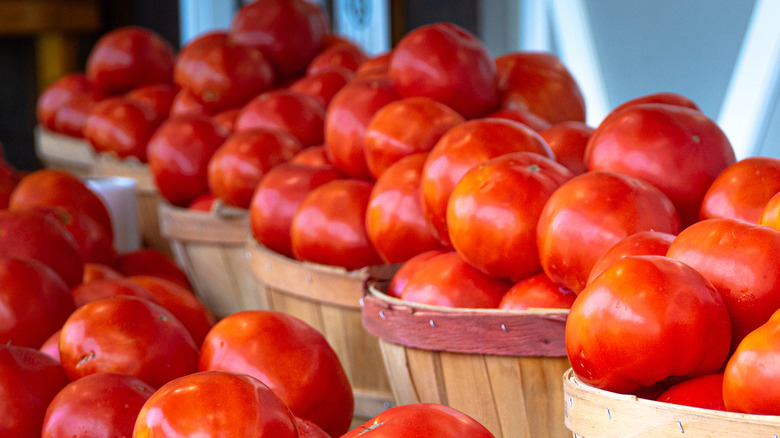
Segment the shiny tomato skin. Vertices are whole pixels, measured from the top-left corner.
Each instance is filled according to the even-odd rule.
[[[567,354],[577,376],[587,384],[613,392],[627,393],[651,386],[670,377],[690,378],[717,372],[723,365],[729,352],[731,329],[728,312],[721,296],[707,279],[688,265],[668,257],[647,255],[625,257],[609,267],[580,293],[572,306],[566,323],[565,340]]]
[[[296,422],[298,430],[299,438],[333,438],[315,423],[308,420],[297,417],[294,418]]]
[[[136,157],[142,162],[146,162],[146,148],[149,139],[156,127],[153,120],[153,115],[140,104],[123,97],[104,99],[92,109],[84,127],[84,135],[97,153],[112,153],[121,158]]]
[[[344,438],[375,438],[420,437],[455,438],[463,437],[480,438],[494,438],[494,435],[478,422],[467,415],[453,408],[444,405],[429,403],[413,403],[389,408],[341,437]]]
[[[36,119],[38,123],[47,129],[51,130],[55,130],[55,120],[56,114],[62,106],[74,98],[74,96],[84,93],[94,92],[93,86],[83,73],[69,73],[56,80],[53,84],[47,87],[38,98],[36,104]]]
[[[373,178],[378,179],[386,169],[403,157],[420,152],[429,152],[448,130],[465,121],[461,115],[447,106],[428,97],[411,97],[389,103],[374,114],[367,126],[364,151],[367,166]]]
[[[170,83],[172,79],[174,50],[170,43],[152,30],[136,26],[126,26],[111,31],[103,35],[93,47],[86,61],[86,75],[95,85],[97,89],[107,93],[115,93],[128,91],[140,85],[162,82]]]
[[[681,405],[721,411],[727,411],[723,399],[723,386],[724,376],[722,372],[716,374],[710,374],[694,378],[674,385],[668,389],[657,398],[657,401]]]
[[[739,219],[754,223],[758,223],[770,199],[780,191],[780,159],[771,157],[764,157],[754,156],[740,160],[730,165],[717,176],[708,189],[703,198],[699,215],[700,220],[715,218],[728,218]]]
[[[338,358],[322,334],[303,321],[285,313],[260,310],[249,310],[235,313],[225,317],[213,327],[205,339],[201,350],[199,369],[203,371],[222,370],[247,374],[260,380],[285,402],[296,416],[312,421],[332,436],[339,436],[347,431],[353,415],[354,402],[350,384]]]
[[[310,191],[299,207],[291,224],[291,247],[295,259],[342,267],[348,270],[355,270],[366,266],[382,264],[382,260],[372,245],[365,228],[365,218],[373,183],[350,179],[341,179],[328,182]]]
[[[153,84],[148,84],[137,87],[126,94],[125,98],[134,102],[144,108],[152,123],[155,128],[161,123],[169,117],[173,101],[177,93],[177,89],[173,84],[165,83],[157,83]]]
[[[529,111],[521,109],[501,109],[492,112],[485,116],[485,118],[502,118],[519,122],[529,127],[535,131],[540,132],[550,127],[551,124],[539,116]]]
[[[77,94],[61,105],[54,116],[53,127],[54,131],[65,135],[77,138],[84,138],[84,132],[87,120],[91,112],[97,104],[105,98],[103,95],[95,92],[87,92]]]
[[[510,310],[526,310],[530,308],[546,308],[569,309],[577,296],[570,290],[552,281],[543,271],[520,280],[513,285],[503,297],[498,306],[499,309]]]
[[[368,202],[366,217],[366,232],[374,248],[385,263],[396,263],[403,262],[420,253],[430,250],[443,248],[431,226],[425,219],[419,194],[422,169],[428,154],[423,152],[404,157],[388,167],[375,184]]]
[[[778,230],[780,230],[780,193],[777,193],[770,198],[767,202],[758,223],[761,225],[766,225]]]
[[[265,128],[256,128],[236,132],[229,136],[222,145],[218,148],[209,161],[207,171],[208,184],[210,192],[230,205],[245,209],[249,208],[255,189],[265,174],[276,166],[289,160],[302,149],[300,142],[293,136],[283,131]]]
[[[292,158],[289,162],[312,167],[335,167],[329,158],[326,150],[324,146],[320,145],[321,146],[310,146],[301,151]]]
[[[238,437],[255,438],[273,437],[284,438],[298,438],[295,419],[289,409],[268,387],[258,380],[247,375],[221,371],[207,371],[194,373],[171,381],[154,393],[141,408],[133,430],[133,438],[180,438],[196,436],[206,436],[218,438]]]
[[[390,66],[390,75],[394,87],[403,97],[425,96],[443,103],[460,113],[467,119],[480,117],[495,109],[498,99],[498,92],[496,80],[496,66],[482,41],[468,31],[452,23],[441,22],[418,27],[407,33],[394,48]]]
[[[610,265],[620,259],[630,255],[666,255],[671,244],[675,237],[673,234],[649,230],[645,230],[631,234],[617,242],[603,253],[595,262],[588,276],[587,282],[590,282]]]
[[[88,283],[83,283],[75,287],[71,290],[76,307],[80,307],[90,302],[103,298],[119,295],[127,295],[148,300],[157,304],[161,304],[157,298],[150,292],[146,288],[131,281],[127,277],[109,279],[95,280]]]
[[[448,252],[447,250],[441,249],[434,249],[416,255],[410,258],[401,265],[395,273],[388,285],[386,294],[396,298],[400,298],[403,291],[412,276],[431,259],[434,257]]]
[[[145,275],[150,275],[162,278],[174,282],[187,289],[192,290],[189,278],[184,270],[172,259],[156,249],[147,247],[143,247],[136,250],[123,253],[118,256],[118,269],[124,276]]]
[[[185,116],[201,116],[212,117],[215,113],[200,102],[192,92],[185,88],[181,88],[174,97],[171,107],[169,115],[170,118]]]
[[[221,134],[226,137],[233,133],[234,133],[235,123],[240,113],[241,108],[231,108],[218,112],[211,117],[212,122],[216,125]]]
[[[113,372],[134,376],[158,388],[170,380],[197,371],[198,349],[186,328],[169,311],[147,300],[129,296],[115,296],[90,302],[77,309],[63,325],[60,340],[60,355],[63,368],[70,381],[101,372]]]
[[[0,413],[0,435],[5,437],[24,438],[40,438],[43,422],[48,404],[68,382],[60,364],[49,356],[35,349],[5,344],[0,344]]]
[[[558,187],[574,176],[568,169],[551,159],[533,152],[514,152],[490,159],[473,167],[461,178],[450,195],[447,208],[447,225],[449,238],[455,250],[469,263],[488,275],[508,279],[515,282],[542,270],[536,243],[536,230],[540,215],[548,199]]]
[[[337,67],[344,68],[352,72],[356,71],[361,64],[366,61],[367,57],[360,48],[353,44],[345,43],[336,43],[324,49],[315,56],[307,66],[306,75],[313,75],[333,67]]]
[[[113,373],[97,373],[71,382],[58,393],[48,406],[42,429],[41,438],[56,438],[74,436],[120,436],[131,437],[136,418],[142,406],[155,390],[151,386],[139,379],[131,376]]]
[[[48,339],[42,343],[38,350],[44,353],[55,359],[58,363],[60,362],[59,347],[59,342],[61,330],[58,330],[51,335]]]
[[[584,173],[587,169],[585,159],[585,153],[588,141],[595,129],[583,122],[573,121],[566,121],[557,123],[539,132],[541,136],[548,144],[555,155],[557,161],[569,169],[576,175]]]
[[[309,74],[297,80],[290,85],[289,90],[298,92],[309,95],[316,100],[326,110],[331,100],[354,76],[353,72],[341,67],[331,67],[319,71],[313,74]]]
[[[289,90],[273,90],[262,94],[253,99],[243,107],[236,121],[234,129],[238,132],[257,128],[274,129],[287,132],[294,136],[304,146],[310,146],[322,144],[323,140],[324,118],[325,112],[323,107],[312,97],[305,94],[287,89]]]

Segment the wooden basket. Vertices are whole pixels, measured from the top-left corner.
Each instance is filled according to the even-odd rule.
[[[580,381],[570,368],[563,376],[566,426],[572,431],[575,437],[588,438],[619,438],[644,437],[665,438],[669,437],[702,438],[753,438],[757,437],[776,438],[780,435],[780,417],[776,416],[740,414],[671,404],[638,398],[632,395],[619,394],[595,388]]]
[[[379,338],[382,353],[397,404],[427,402],[448,405],[473,417],[499,438],[536,437],[572,437],[564,424],[564,409],[560,378],[570,365],[565,353],[564,332],[567,310],[540,309],[520,312],[494,309],[460,309],[416,304],[390,297],[383,293],[387,283],[371,282],[367,286],[363,309],[363,326]]]
[[[176,261],[187,273],[198,296],[218,319],[239,311],[254,309],[269,309],[265,294],[259,293],[255,278],[249,269],[246,244],[249,232],[248,211],[218,207],[211,213],[174,207],[162,201],[159,205],[159,218],[161,234],[168,240]]]
[[[339,357],[352,386],[355,399],[355,417],[369,419],[395,404],[382,360],[377,339],[363,329],[361,321],[361,297],[365,280],[370,277],[389,278],[397,267],[388,265],[365,268],[357,271],[348,271],[338,268],[293,260],[267,249],[251,237],[248,244],[250,251],[250,268],[260,284],[264,285],[270,309],[287,313],[300,318],[321,332]]]
[[[34,129],[35,151],[37,156],[45,168],[65,170],[79,176],[91,176],[95,155],[93,148],[85,139],[73,137],[53,132],[39,125]]]

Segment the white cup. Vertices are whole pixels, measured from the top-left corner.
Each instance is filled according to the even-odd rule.
[[[141,247],[141,238],[138,223],[138,211],[136,191],[137,182],[133,178],[123,177],[86,177],[85,184],[105,203],[110,215],[114,233],[114,247],[118,253],[124,253],[136,250]]]

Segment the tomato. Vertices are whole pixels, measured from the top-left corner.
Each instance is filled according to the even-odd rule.
[[[597,259],[618,241],[639,231],[652,230],[676,235],[681,229],[680,219],[671,201],[657,189],[644,181],[614,172],[592,171],[575,177],[562,185],[550,198],[542,211],[537,228],[537,242],[542,268],[553,281],[560,283],[577,293],[582,291]]]
[[[485,427],[469,416],[453,408],[444,405],[429,403],[413,403],[389,408],[343,436],[342,438],[371,438],[420,437],[455,438],[465,437],[476,438],[491,438],[495,437]]]
[[[234,16],[230,25],[230,37],[240,44],[256,47],[270,56],[281,77],[293,77],[305,71],[308,64],[319,52],[322,46],[324,35],[328,32],[318,7],[304,0],[260,0],[242,6]]]
[[[418,152],[426,152],[431,150],[439,139],[450,129],[464,121],[462,116],[447,106],[427,97],[412,97],[389,103],[375,113],[367,126],[364,151],[366,163],[373,179],[378,179],[387,168],[402,158]]]
[[[627,256],[613,264],[586,286],[572,305],[566,324],[565,335],[566,351],[575,373],[586,384],[613,392],[628,393],[674,377],[690,378],[717,372],[723,365],[729,352],[731,336],[731,325],[727,309],[722,297],[706,278],[688,265],[667,256]]]
[[[514,152],[490,159],[474,167],[463,176],[452,191],[447,208],[447,220],[448,234],[453,246],[460,256],[487,275],[509,279],[514,282],[541,271],[536,241],[536,227],[546,202],[558,187],[573,177],[573,173],[553,160],[533,152]]]
[[[134,376],[158,388],[172,379],[197,371],[198,349],[186,328],[169,311],[150,301],[134,297],[118,295],[89,302],[72,313],[63,326],[60,339],[60,354],[62,366],[70,380],[76,380],[85,376],[101,372],[113,372]]]
[[[674,239],[675,235],[667,233],[650,230],[646,230],[631,234],[620,240],[602,254],[595,262],[588,276],[588,283],[591,281],[609,266],[620,259],[630,255],[666,255],[669,247]]]
[[[233,108],[225,110],[211,116],[212,121],[221,133],[225,138],[234,132],[235,123],[240,113],[241,108]]]
[[[103,298],[119,295],[125,295],[145,299],[156,304],[161,304],[157,298],[148,290],[142,286],[131,281],[124,277],[120,278],[113,278],[98,280],[94,280],[88,283],[83,283],[70,290],[77,308],[91,302]]]
[[[433,226],[439,237],[445,245],[450,245],[447,227],[447,205],[452,192],[458,182],[471,168],[488,160],[508,153],[524,151],[537,153],[550,158],[554,157],[549,147],[539,135],[526,126],[514,121],[499,119],[479,119],[462,123],[446,132],[432,149],[424,166],[421,186],[424,216]]]
[[[215,203],[217,200],[216,196],[213,193],[209,192],[200,195],[193,199],[187,207],[187,209],[198,211],[208,212],[212,212],[214,209]]]
[[[448,307],[475,308],[496,308],[512,284],[504,280],[488,276],[464,261],[457,253],[447,252],[431,258],[421,267],[412,274],[401,293],[401,299],[417,303]]]
[[[162,197],[175,206],[185,206],[197,196],[208,191],[208,181],[207,170],[209,161],[224,140],[221,133],[208,117],[200,116],[183,116],[170,119],[162,124],[153,135],[149,141],[147,149],[149,169],[156,188]]]
[[[780,342],[780,312],[775,311],[765,323],[747,335],[740,343],[725,367],[723,382],[723,396],[726,409],[730,411],[755,414],[780,415],[780,399],[777,386],[780,370],[777,359]]]
[[[678,93],[670,92],[658,92],[639,96],[624,102],[612,110],[606,117],[610,117],[621,112],[623,110],[636,105],[652,103],[657,104],[664,104],[680,106],[695,110],[700,111],[699,106],[687,96]]]
[[[359,47],[354,44],[340,42],[327,47],[316,55],[307,66],[306,75],[312,75],[333,67],[341,67],[353,72],[357,70],[362,63],[366,61],[367,57]]]
[[[60,276],[48,266],[36,260],[4,257],[0,259],[0,313],[3,317],[0,326],[0,343],[12,343],[13,345],[37,348],[53,333],[59,329],[68,317],[75,309],[74,301],[69,289]]]
[[[118,97],[104,100],[97,104],[91,111],[84,128],[84,136],[98,153],[112,153],[121,158],[136,157],[142,162],[146,162],[146,150],[148,141],[156,127],[153,114],[143,106],[126,98]]]
[[[295,417],[296,424],[298,429],[299,438],[330,438],[332,437],[316,424],[308,420],[297,417]]]
[[[657,401],[714,410],[727,411],[723,399],[723,386],[724,376],[721,372],[717,374],[710,374],[684,381],[672,386],[658,397]]]
[[[128,91],[140,85],[162,82],[170,83],[172,79],[174,50],[170,43],[152,30],[135,26],[126,26],[111,31],[100,37],[89,54],[86,63],[86,75],[94,84],[97,89],[107,93],[115,93]]]
[[[49,130],[55,130],[55,118],[58,111],[76,96],[82,94],[96,93],[93,86],[83,73],[70,73],[61,77],[43,91],[36,102],[36,118],[38,123]]]
[[[374,114],[387,104],[400,99],[389,78],[366,78],[353,80],[343,87],[333,98],[326,112],[324,127],[324,134],[325,146],[333,163],[349,176],[360,179],[369,179],[370,175],[364,151],[368,126]]]
[[[313,74],[309,74],[297,80],[290,85],[289,90],[309,95],[316,100],[326,110],[330,102],[337,92],[347,84],[354,76],[353,72],[341,67],[330,67]]]
[[[0,435],[5,437],[24,438],[40,438],[42,425],[48,404],[68,382],[59,363],[49,356],[35,349],[4,344],[0,344],[0,413]]]
[[[758,223],[762,225],[766,225],[778,230],[780,230],[780,192],[771,197],[767,202]]]
[[[177,91],[173,84],[165,83],[158,83],[139,86],[126,94],[125,98],[145,108],[147,115],[151,115],[151,119],[152,125],[156,127],[169,117],[170,111]]]
[[[174,78],[178,85],[190,91],[194,97],[212,111],[217,111],[242,105],[254,96],[272,87],[275,80],[274,68],[269,58],[258,49],[231,41],[227,32],[213,31],[197,37],[182,49],[175,63]]]
[[[454,24],[441,22],[418,27],[407,33],[398,43],[394,49],[390,65],[390,74],[393,85],[400,95],[405,97],[424,96],[442,102],[469,119],[482,116],[495,109],[498,98],[498,92],[496,80],[496,66],[483,43],[477,37],[466,30]]]
[[[174,97],[170,111],[169,116],[171,118],[183,116],[205,116],[210,117],[214,115],[213,111],[209,109],[202,103],[198,100],[192,92],[185,88],[181,88]]]
[[[61,330],[58,330],[51,335],[48,339],[41,344],[39,351],[43,352],[53,358],[59,363],[60,361],[59,346],[59,342]]]
[[[307,166],[314,167],[332,166],[332,163],[329,158],[324,146],[310,146],[301,151],[292,158],[290,162]]]
[[[570,290],[552,281],[543,271],[525,278],[515,283],[502,298],[497,308],[508,310],[526,310],[530,308],[547,308],[570,309],[577,295]]]
[[[159,251],[153,248],[146,247],[136,250],[120,254],[118,258],[118,269],[124,276],[145,275],[150,275],[172,281],[187,289],[192,290],[189,278],[184,270],[176,264],[176,262]]]
[[[77,138],[84,138],[84,132],[88,117],[96,105],[105,98],[101,94],[87,92],[83,93],[74,94],[73,97],[61,105],[54,116],[53,127],[53,131],[69,136]]]
[[[771,157],[749,157],[733,163],[725,169],[714,180],[703,197],[699,214],[699,220],[714,218],[731,218],[744,220],[753,223],[757,223],[761,217],[769,200],[780,191],[780,159]]]
[[[258,184],[264,175],[274,167],[289,160],[302,149],[301,145],[295,137],[283,131],[265,128],[256,128],[249,130],[239,131],[228,137],[211,158],[208,164],[208,185],[211,192],[217,197],[223,200],[228,204],[245,209],[249,208],[253,195]]]
[[[100,373],[84,377],[65,386],[53,399],[49,405],[44,419],[41,438],[56,438],[70,436],[132,436],[135,420],[142,406],[155,390],[151,386],[139,379],[131,376],[113,373]]]
[[[500,95],[500,107],[506,109],[517,109],[529,111],[554,124],[565,121],[574,121],[585,122],[586,107],[583,94],[577,82],[568,69],[555,54],[546,52],[518,51],[504,54],[495,59],[497,74],[497,85]]]
[[[527,110],[521,109],[499,109],[485,116],[485,118],[500,118],[517,121],[529,127],[535,131],[540,132],[550,127],[550,123],[539,116]]]
[[[14,190],[23,176],[20,172],[15,169],[11,164],[7,162],[0,156],[0,209],[8,208],[11,195]],[[2,149],[2,145],[0,143],[0,149]]]
[[[420,253],[410,258],[402,264],[393,276],[387,287],[386,294],[392,297],[400,298],[403,290],[410,279],[419,269],[426,265],[428,261],[434,257],[448,252],[447,250],[439,249],[435,249]]]
[[[663,104],[641,104],[631,106],[608,118],[598,127],[589,140],[585,156],[588,170],[604,170],[622,173],[649,182],[665,193],[677,208],[684,226],[689,225],[698,220],[700,206],[707,189],[721,172],[735,161],[734,151],[728,139],[717,124],[701,112],[683,106]]]
[[[710,219],[693,224],[684,230],[674,239],[667,252],[668,256],[679,260],[697,270],[709,280],[722,295],[730,314],[733,328],[732,349],[736,347],[742,338],[768,320],[774,311],[780,308],[780,266],[776,263],[780,253],[780,232],[771,228],[733,219]]]
[[[113,267],[98,263],[90,262],[86,262],[84,266],[84,274],[82,279],[82,283],[87,283],[104,279],[115,278],[120,278],[124,276],[118,270]]]
[[[277,166],[269,171],[256,187],[249,209],[250,228],[254,238],[263,245],[278,253],[293,258],[291,239],[291,225],[294,217],[304,199],[313,189],[326,183],[344,177],[334,166],[320,167],[314,167],[293,163],[286,163]]]
[[[235,123],[236,132],[257,128],[276,129],[290,133],[304,146],[318,145],[323,143],[324,109],[313,97],[291,90],[275,90],[264,93],[253,99],[243,107]]]
[[[266,385],[251,376],[221,371],[197,372],[173,380],[154,393],[141,408],[133,432],[133,438],[167,438],[197,436],[224,437],[259,437],[298,438],[295,419],[289,409]]]
[[[582,174],[587,170],[585,160],[585,153],[588,141],[595,129],[583,122],[573,121],[566,121],[557,123],[539,132],[541,136],[548,144],[555,155],[557,161],[569,169],[576,175]]]
[[[203,371],[220,370],[242,373],[255,377],[266,385],[287,404],[294,415],[312,421],[332,436],[340,436],[347,431],[352,418],[354,403],[350,384],[338,358],[322,334],[303,321],[285,313],[260,310],[250,310],[231,314],[219,321],[205,338],[201,351],[199,369]]]

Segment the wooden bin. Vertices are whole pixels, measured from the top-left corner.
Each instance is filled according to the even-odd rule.
[[[246,244],[249,228],[248,211],[218,207],[211,213],[174,207],[164,201],[159,204],[159,218],[161,234],[168,240],[176,261],[187,273],[199,298],[214,314],[218,319],[239,311],[254,309],[269,309],[264,294],[258,293],[255,279],[249,269]]]
[[[775,438],[780,436],[780,416],[742,414],[690,407],[642,399],[632,395],[619,394],[595,388],[584,383],[577,378],[570,368],[563,376],[563,389],[566,425],[573,433],[575,437],[588,438],[620,438],[643,437],[666,438],[670,437],[701,438],[753,438],[758,437]]]
[[[372,282],[367,285],[363,308],[363,326],[379,338],[382,354],[397,404],[425,402],[448,405],[473,417],[499,438],[540,437],[551,438],[572,437],[564,424],[564,409],[560,378],[570,365],[565,353],[564,332],[567,310],[541,309],[522,311],[507,311],[495,309],[462,309],[417,304],[390,297],[383,293],[387,283]]]
[[[34,130],[35,146],[35,151],[43,166],[50,169],[66,170],[78,176],[91,176],[95,157],[94,149],[85,139],[73,137],[57,133],[38,125]]]
[[[267,295],[270,309],[287,313],[300,318],[322,333],[338,356],[352,385],[355,402],[355,418],[369,419],[395,404],[382,360],[377,339],[363,329],[361,321],[361,299],[364,281],[369,277],[389,278],[398,266],[376,266],[353,271],[311,263],[296,261],[269,250],[250,237],[248,242],[250,253],[250,268]]]

